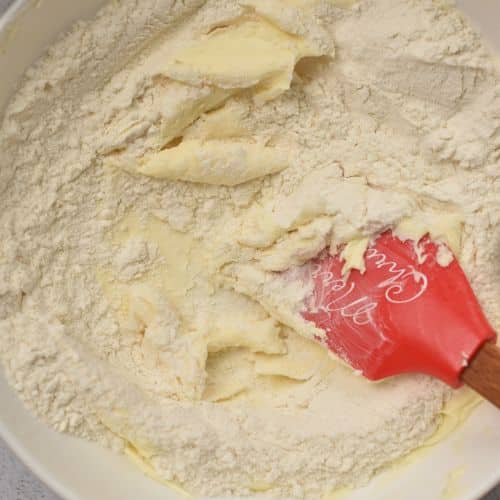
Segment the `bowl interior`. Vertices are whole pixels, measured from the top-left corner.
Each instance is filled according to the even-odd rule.
[[[28,466],[60,495],[69,500],[136,500],[140,498],[164,500],[179,498],[178,494],[146,477],[126,459],[96,445],[56,433],[37,420],[26,411],[11,389],[0,370],[0,434]],[[484,403],[465,424],[443,441],[422,453],[410,464],[381,473],[368,486],[342,495],[343,499],[358,500],[401,498],[408,500],[420,500],[424,491],[427,498],[440,498],[448,493],[450,498],[466,500],[477,498],[500,481],[500,431],[498,411]],[[0,68],[4,68],[0,82],[0,110],[2,109],[24,70],[43,52],[43,48],[75,20],[90,17],[104,1],[90,0],[71,2],[64,0],[18,0],[0,22]],[[500,30],[498,24],[500,16],[500,3],[496,0],[460,0],[459,4],[484,31],[491,41],[500,47]]]

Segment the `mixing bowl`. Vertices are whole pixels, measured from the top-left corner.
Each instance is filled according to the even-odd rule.
[[[125,458],[92,444],[54,432],[27,412],[7,384],[4,377],[0,372],[0,435],[35,473],[65,499],[70,500],[166,500],[178,498],[179,494],[148,478]],[[500,412],[487,404],[482,404],[469,419],[447,438],[419,453],[412,459],[380,474],[365,487],[352,491],[342,492],[343,500],[361,500],[388,499],[413,500],[441,498],[465,500],[476,499],[493,487],[500,479]],[[81,0],[75,3],[64,0],[17,0],[0,21],[0,109],[1,111],[24,70],[42,53],[44,48],[75,20],[91,17],[104,2],[103,0]],[[462,0],[459,4],[481,28],[492,43],[500,44],[500,2],[496,0]]]

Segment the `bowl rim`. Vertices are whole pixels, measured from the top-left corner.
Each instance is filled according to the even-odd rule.
[[[33,474],[56,494],[66,500],[80,500],[77,496],[60,482],[44,465],[44,464],[26,449],[4,422],[0,418],[0,437],[15,455]],[[9,27],[18,17],[34,0],[13,0],[8,6],[6,10],[0,15],[0,34],[4,33]],[[0,368],[5,373],[1,365]]]
[[[0,16],[0,32],[4,31],[11,22],[13,22],[19,13],[20,10],[25,7],[27,3],[32,0],[12,0],[6,9]]]
[[[65,500],[81,500],[76,494],[67,488],[59,481],[55,475],[50,472],[38,458],[27,450],[5,424],[0,419],[0,436],[7,446],[22,463],[45,485],[53,492]]]

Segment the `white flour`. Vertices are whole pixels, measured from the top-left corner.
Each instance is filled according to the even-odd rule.
[[[442,235],[456,251],[493,326],[500,329],[500,185],[498,159],[500,144],[500,88],[494,60],[459,13],[444,3],[430,0],[365,0],[354,6],[332,2],[231,0],[141,1],[112,2],[91,22],[78,24],[30,69],[7,110],[0,132],[0,356],[8,378],[28,407],[55,428],[134,454],[164,479],[176,481],[194,493],[316,498],[335,487],[365,483],[376,470],[417,447],[436,429],[448,390],[439,382],[423,376],[404,376],[373,385],[330,359],[322,349],[294,332],[291,307],[305,291],[277,284],[271,277],[311,258],[326,247],[369,236],[409,219],[442,221]],[[244,47],[249,31],[262,37],[262,65],[248,68],[237,52],[232,68],[214,58],[214,74],[191,63],[210,39],[230,50]],[[446,220],[463,221],[463,234],[447,225]],[[182,168],[188,157],[189,176]],[[225,35],[239,41],[228,45]]]

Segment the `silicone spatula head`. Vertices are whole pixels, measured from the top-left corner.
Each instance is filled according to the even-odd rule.
[[[483,344],[497,336],[484,315],[465,275],[455,258],[446,266],[439,265],[437,258],[439,246],[427,237],[418,242],[400,240],[388,231],[379,237],[365,252],[366,270],[363,274],[353,269],[347,277],[341,275],[344,263],[339,255],[335,256],[324,253],[309,264],[314,291],[307,299],[302,316],[325,333],[320,339],[337,355],[369,379],[375,380],[407,372],[425,373],[439,378],[453,387],[460,386],[460,374]]]

